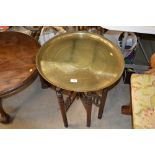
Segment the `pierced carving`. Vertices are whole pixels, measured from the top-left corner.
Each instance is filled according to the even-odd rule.
[[[69,91],[69,93],[66,99],[67,100],[64,100],[63,95],[63,89],[57,88],[56,89],[56,93],[59,103],[65,127],[69,126],[68,125],[66,113],[69,108],[76,98],[78,99],[80,98],[83,104],[87,114],[87,126],[90,127],[91,123],[91,116],[92,104],[94,104],[99,107],[98,119],[99,117],[101,119],[104,108],[106,98],[107,94],[107,89],[102,90],[102,93],[92,92],[86,92],[88,93],[82,92],[77,92]]]

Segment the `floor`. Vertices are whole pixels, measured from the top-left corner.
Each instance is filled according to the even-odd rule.
[[[12,96],[3,99],[3,104],[6,111],[14,118],[12,123],[5,125],[0,123],[0,128],[17,129],[55,129],[57,128],[62,129],[64,128],[55,93],[51,88],[46,89],[42,89],[39,78],[37,78],[32,84],[22,91]],[[105,129],[131,129],[131,116],[121,115],[121,106],[129,102],[129,98],[130,94],[128,85],[123,84],[122,79],[108,94],[104,111],[102,119],[100,121],[97,117],[98,112],[98,108],[93,105],[92,114],[92,123],[90,128]],[[85,110],[80,100],[76,100],[74,104],[70,108],[67,114],[69,126],[68,128],[73,129],[81,129],[86,128],[86,115]]]

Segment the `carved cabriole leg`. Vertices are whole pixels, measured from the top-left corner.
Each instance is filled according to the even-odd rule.
[[[100,120],[102,117],[103,113],[106,100],[107,96],[108,89],[107,91],[107,89],[103,89],[102,94],[102,95],[99,108],[98,117]]]
[[[11,121],[11,117],[4,111],[2,104],[2,99],[0,97],[0,121],[1,123],[5,123],[5,124],[10,122]]]
[[[68,127],[68,123],[66,114],[65,105],[63,97],[62,90],[60,88],[56,88],[56,93],[58,100],[61,112],[62,118],[63,118],[64,126],[67,127]]]
[[[86,104],[84,105],[86,105],[87,119],[87,127],[90,127],[91,123],[91,118],[92,104],[92,96],[90,92],[88,92],[86,96],[87,96],[86,99]]]

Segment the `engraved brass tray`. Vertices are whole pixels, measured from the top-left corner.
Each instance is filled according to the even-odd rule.
[[[66,33],[55,37],[50,40],[43,45],[38,52],[36,60],[37,68],[42,77],[50,83],[56,86],[67,90],[81,92],[94,91],[102,89],[107,87],[113,84],[119,79],[122,74],[124,67],[124,60],[122,55],[118,47],[116,47],[113,43],[101,36],[93,33],[83,32],[75,32],[71,33]]]

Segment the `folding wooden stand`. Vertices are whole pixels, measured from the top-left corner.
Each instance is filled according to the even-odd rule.
[[[68,127],[67,114],[67,112],[69,108],[74,101],[75,99],[79,99],[80,97],[82,104],[83,102],[84,107],[86,111],[87,117],[87,124],[86,122],[87,127],[90,127],[91,125],[91,118],[92,104],[94,104],[99,107],[98,118],[101,119],[103,114],[104,108],[105,103],[107,95],[107,90],[109,89],[103,89],[101,95],[100,95],[95,92],[86,92],[88,93],[81,92],[77,92],[69,91],[68,97],[64,101],[63,92],[64,90],[59,88],[55,88],[57,97],[61,112],[62,117],[64,124],[65,127]]]

